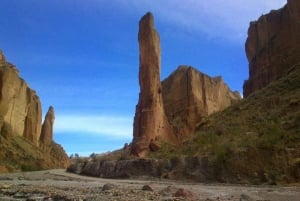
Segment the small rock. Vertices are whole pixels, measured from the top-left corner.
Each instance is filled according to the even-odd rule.
[[[173,197],[177,197],[184,198],[186,200],[194,201],[199,200],[199,196],[195,193],[191,191],[181,188],[177,190],[173,195]]]
[[[241,194],[241,196],[240,201],[252,201],[255,199],[253,199],[249,196],[245,194]]]
[[[40,195],[36,195],[38,196],[33,196],[29,197],[26,201],[44,201],[48,199],[47,197]]]
[[[106,191],[111,190],[116,188],[116,185],[108,183],[106,184],[102,187],[102,191]]]
[[[159,194],[163,196],[166,196],[174,194],[174,193],[179,189],[173,186],[169,186],[165,188],[160,191]]]
[[[4,184],[0,186],[0,189],[8,189],[13,185],[6,184]]]
[[[15,198],[28,198],[29,196],[30,195],[20,192],[18,192],[12,196]]]
[[[143,191],[154,191],[152,187],[149,185],[144,185],[142,188]]]

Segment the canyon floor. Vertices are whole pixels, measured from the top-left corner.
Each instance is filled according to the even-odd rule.
[[[300,187],[259,186],[253,186],[214,184],[191,183],[189,182],[164,180],[138,178],[140,179],[127,180],[105,179],[99,178],[87,177],[65,172],[63,169],[56,169],[53,170],[5,174],[0,174],[0,200],[25,201],[33,201],[46,200],[53,201],[60,200],[58,201],[68,200],[72,201],[97,200],[111,201],[128,200],[163,200],[167,201],[176,200],[185,200],[198,198],[196,200],[214,201],[215,200],[221,201],[225,200],[240,201],[299,201],[300,195]],[[179,189],[183,189],[193,194],[186,193],[191,197],[182,198],[173,196],[175,191]]]

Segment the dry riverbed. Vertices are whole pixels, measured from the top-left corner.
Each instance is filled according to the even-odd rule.
[[[58,170],[54,170],[7,174],[0,174],[0,201],[40,201],[44,200],[53,201],[62,201],[66,200],[75,201],[93,200],[114,201],[128,200],[129,201],[155,200],[160,201],[182,200],[231,201],[300,201],[300,187],[252,186],[225,185],[219,184],[211,185],[164,180],[116,180],[87,177],[69,173],[64,170]]]

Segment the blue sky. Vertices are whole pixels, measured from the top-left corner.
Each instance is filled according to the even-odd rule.
[[[26,0],[0,0],[0,47],[6,56],[7,60],[16,65],[20,72],[20,76],[26,80],[30,87],[37,91],[42,103],[44,115],[50,105],[54,106],[56,114],[54,135],[55,141],[63,145],[68,154],[75,153],[82,155],[88,155],[93,152],[99,153],[116,149],[121,147],[132,139],[132,124],[139,91],[138,80],[138,61],[139,55],[137,37],[139,20],[146,12],[150,11],[154,14],[156,30],[160,33],[162,53],[162,79],[165,78],[181,64],[191,65],[203,72],[212,76],[221,75],[232,90],[242,91],[242,83],[248,76],[248,64],[245,56],[244,45],[246,39],[249,22],[270,11],[282,7],[287,0],[212,0],[208,1],[192,0],[166,0],[162,1],[148,0]]]

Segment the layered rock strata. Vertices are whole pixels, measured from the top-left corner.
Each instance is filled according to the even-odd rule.
[[[155,141],[159,139],[167,139],[173,134],[164,111],[160,78],[160,64],[161,60],[160,55],[161,51],[160,46],[160,38],[154,27],[154,21],[151,13],[147,13],[139,22],[139,31],[138,36],[140,56],[139,79],[140,88],[139,101],[135,111],[132,150],[132,154],[139,156],[143,156],[149,149],[150,143],[154,148]]]
[[[244,88],[244,97],[248,97],[252,93],[268,85],[272,81],[282,77],[288,70],[292,66],[300,61],[300,0],[288,0],[286,5],[280,9],[261,16],[257,21],[251,22],[248,31],[248,37],[245,45],[246,53],[249,63],[249,79],[245,81],[243,88]]]

